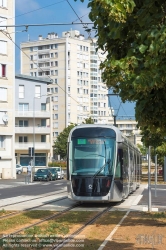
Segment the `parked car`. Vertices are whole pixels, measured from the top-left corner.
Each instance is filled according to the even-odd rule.
[[[63,179],[64,177],[64,171],[61,169],[63,168],[58,166],[53,168],[57,169],[56,170],[58,174],[58,179]]]
[[[16,165],[16,174],[21,174],[23,171],[23,167],[21,165],[17,164]]]
[[[58,173],[56,169],[57,168],[49,168],[48,170],[51,172],[52,176],[52,180],[57,180],[58,178]]]
[[[34,177],[34,181],[41,180],[51,181],[52,179],[52,175],[50,171],[48,169],[44,168],[43,169],[39,169],[35,172]]]

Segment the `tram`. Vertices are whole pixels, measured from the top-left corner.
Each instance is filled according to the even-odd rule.
[[[72,130],[71,129],[68,139],[67,168],[67,183],[68,197],[73,200],[83,202],[117,202],[127,198],[129,194],[135,191],[140,186],[141,170],[141,155],[139,149],[125,137],[117,127],[108,125],[86,124],[75,126]]]

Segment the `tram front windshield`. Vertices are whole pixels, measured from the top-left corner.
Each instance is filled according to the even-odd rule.
[[[113,163],[114,153],[115,141],[114,139],[104,138],[72,138],[72,140],[70,144],[70,157],[69,157],[71,173],[74,175],[96,175],[100,176],[113,175]]]

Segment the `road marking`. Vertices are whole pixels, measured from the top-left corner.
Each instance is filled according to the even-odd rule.
[[[112,238],[115,233],[120,226],[124,220],[128,215],[130,212],[130,210],[127,211],[127,212],[120,221],[115,227],[109,235],[104,241],[98,249],[98,250],[102,250],[106,245],[108,242],[108,241],[112,241]]]

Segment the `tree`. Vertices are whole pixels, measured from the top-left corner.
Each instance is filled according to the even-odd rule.
[[[146,125],[146,128],[145,126],[141,132],[142,138],[141,140],[146,147],[148,148],[150,146],[154,147],[155,149],[159,146],[161,146],[164,140],[164,138],[160,131],[160,129],[158,129],[154,132],[156,133],[152,133],[148,127]]]
[[[83,124],[94,124],[94,122],[92,118],[90,117],[88,118],[86,118],[84,123],[83,121]]]
[[[137,144],[138,149],[139,148],[142,155],[145,156],[147,152],[147,149],[143,143],[143,145],[139,144]]]
[[[54,141],[54,146],[53,146],[55,154],[59,155],[63,158],[65,158],[67,154],[67,140],[70,132],[72,128],[73,128],[78,124],[72,124],[70,125],[61,132],[58,136],[55,142]]]
[[[60,158],[65,158],[67,154],[67,140],[70,132],[72,128],[73,128],[78,125],[76,124],[71,123],[73,124],[70,125],[61,132],[58,136],[53,146],[55,154],[59,155],[62,157]],[[84,123],[88,124],[92,124],[94,123],[91,117],[88,118],[84,120],[86,121]]]
[[[101,69],[104,70],[102,77],[108,87],[112,89],[114,93],[119,94],[123,102],[128,101],[132,101],[136,102],[136,119],[138,122],[138,126],[144,127],[148,125],[149,130],[153,133],[159,128],[161,133],[165,134],[166,130],[166,114],[165,110],[166,96],[166,76],[165,72],[166,66],[166,1],[160,0],[108,0],[90,0],[88,5],[91,9],[89,17],[94,23],[94,28],[96,31],[96,36],[98,39],[98,48],[102,49],[106,54],[106,60],[101,65]]]

